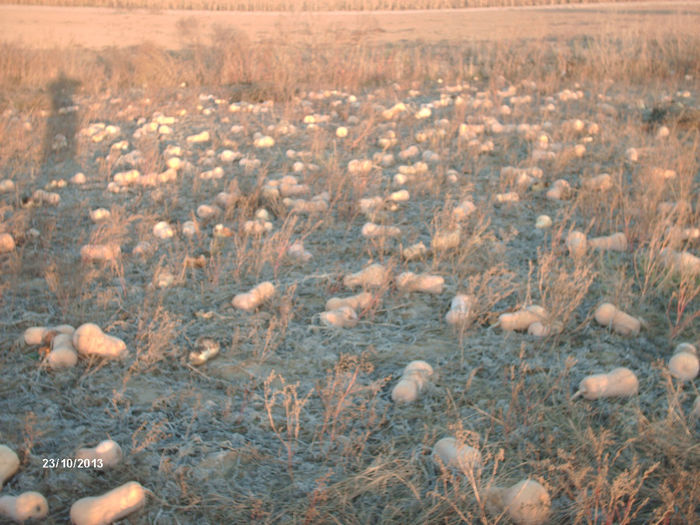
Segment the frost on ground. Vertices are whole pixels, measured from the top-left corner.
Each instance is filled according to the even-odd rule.
[[[91,499],[70,510],[73,502],[123,487],[138,487],[133,503],[110,511],[112,517],[136,510],[131,523],[469,523],[513,520],[517,523],[692,523],[698,498],[697,351],[698,338],[700,206],[697,129],[672,119],[661,126],[643,118],[643,104],[698,110],[697,80],[690,75],[658,92],[635,93],[634,86],[573,84],[553,91],[547,82],[497,76],[454,83],[396,84],[358,91],[322,90],[299,93],[289,102],[230,102],[225,91],[193,93],[185,87],[156,103],[142,94],[96,98],[77,95],[67,111],[80,114],[75,157],[39,170],[9,169],[0,174],[0,325],[0,442],[16,452],[21,463],[4,484],[2,495],[37,491],[47,497],[50,523],[64,523],[70,515],[92,516]],[[120,447],[121,461],[107,469],[47,467],[45,458],[75,458],[77,450],[109,439]],[[17,108],[3,113],[1,126],[33,145],[33,116]],[[455,456],[465,450],[479,459],[463,470]],[[634,388],[609,385],[622,369]],[[433,460],[433,447],[447,435],[450,445]],[[86,349],[93,337],[114,352]],[[60,153],[68,141],[56,136],[49,147]],[[60,349],[70,359],[58,361],[49,356]]]

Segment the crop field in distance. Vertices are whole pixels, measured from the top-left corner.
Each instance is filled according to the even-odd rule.
[[[259,40],[228,27],[203,28],[184,13],[176,22],[181,45],[175,50],[155,42],[99,48],[0,42],[0,519],[41,523],[217,524],[222,523],[366,524],[687,524],[700,522],[700,396],[697,379],[700,320],[700,36],[692,30],[699,14],[693,9],[653,32],[621,27],[557,37],[421,40],[399,35],[392,41],[377,25],[362,31],[320,26],[310,34],[280,26],[278,39]],[[380,9],[526,5],[546,2],[336,1],[332,9]],[[166,8],[285,10],[293,2],[191,2],[161,3]],[[124,2],[40,2],[45,5],[143,6]],[[105,515],[99,521],[93,499],[121,486],[119,495],[98,500]]]
[[[180,10],[249,11],[363,11],[386,10],[409,10],[418,9],[422,10],[503,7],[542,6],[601,3],[603,0],[572,0],[565,2],[554,0],[159,0],[155,2],[144,0],[0,0],[0,4],[55,6],[68,7],[101,7],[123,9],[137,8],[148,9]],[[626,3],[634,0],[608,0],[608,3]]]

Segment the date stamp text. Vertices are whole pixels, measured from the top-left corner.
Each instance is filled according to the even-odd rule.
[[[92,459],[80,458],[42,458],[42,468],[47,469],[103,469],[103,459],[99,458]]]

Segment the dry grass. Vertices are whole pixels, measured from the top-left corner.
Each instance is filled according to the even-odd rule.
[[[666,268],[661,250],[668,247],[698,253],[698,240],[683,240],[668,227],[700,225],[698,128],[679,117],[678,107],[698,109],[699,39],[622,34],[614,38],[443,45],[352,45],[349,39],[256,45],[233,34],[217,35],[211,46],[201,39],[174,53],[145,45],[135,49],[34,51],[4,44],[0,52],[0,179],[14,179],[16,190],[0,195],[0,227],[17,238],[18,249],[0,257],[0,441],[17,451],[23,464],[2,493],[38,490],[47,496],[51,510],[47,523],[65,523],[71,502],[136,479],[154,493],[131,523],[508,523],[486,511],[484,490],[528,477],[544,484],[553,499],[551,523],[690,523],[697,522],[698,422],[689,415],[698,381],[682,384],[665,369],[674,345],[700,339],[699,277]],[[27,326],[90,322],[125,340],[131,355],[123,364],[81,359],[77,367],[60,373],[44,367],[38,350],[18,341]],[[327,298],[350,295],[341,278],[372,261],[402,271],[440,274],[447,282],[443,294],[400,294],[391,281],[380,287],[355,328],[343,330],[318,325]],[[402,151],[413,143],[441,158],[407,185],[411,199],[376,211],[376,222],[401,227],[402,239],[366,240],[361,235],[360,198],[389,195],[398,166],[382,167],[378,158],[365,176],[348,173],[349,160]],[[74,81],[75,133],[98,121],[121,126],[121,135],[97,143],[78,132],[74,157],[44,164],[43,137],[52,108],[47,86],[62,75]],[[140,172],[164,172],[167,146],[181,145],[187,163],[173,182],[111,194],[104,188],[123,167],[110,146],[122,138],[141,153]],[[43,457],[70,457],[79,444],[94,445],[109,435],[125,449],[125,463],[107,472],[41,469]],[[307,216],[290,214],[281,200],[265,197],[264,184],[292,172],[297,159],[307,164],[296,175],[311,188],[306,198],[328,190],[330,209]],[[633,368],[640,380],[640,394],[630,399],[570,400],[583,376],[619,366]],[[492,327],[499,314],[532,303],[544,305],[564,326],[564,333],[541,339]],[[406,263],[399,249],[420,240],[428,247],[436,230],[455,226],[453,205],[470,196],[478,209],[461,222],[461,244],[454,249]],[[467,477],[441,468],[430,457],[435,441],[450,434],[482,451],[484,468]],[[417,403],[397,406],[389,393],[406,362],[425,358],[437,374]],[[562,241],[574,227],[592,236],[624,231],[631,243],[627,251],[569,258]],[[640,336],[624,338],[590,321],[594,308],[607,300],[646,321]],[[506,124],[539,124],[536,134],[484,131],[477,140],[494,142],[490,152],[458,135],[459,123],[487,123],[490,116]],[[542,166],[544,177],[528,189],[519,188],[519,203],[496,203],[492,194],[513,189],[515,182],[498,174],[503,166]],[[230,299],[264,280],[275,281],[278,296],[250,314],[233,308]],[[474,323],[455,331],[443,319],[455,293],[475,295]],[[79,247],[88,242],[118,242],[124,254],[110,264],[81,263]],[[242,197],[213,222],[196,219],[197,206],[237,187]],[[189,365],[188,354],[202,335],[221,342],[221,354],[200,368]],[[171,135],[133,135],[158,112],[177,118]],[[241,228],[261,206],[271,211],[272,233],[250,235]],[[48,187],[62,195],[58,206],[27,207],[34,189]],[[566,178],[574,189],[572,199],[555,203],[544,196],[552,181]],[[542,132],[563,149],[552,161],[531,158]],[[224,148],[262,160],[258,169],[218,162]],[[613,175],[613,188],[603,193],[583,188],[580,180],[605,171]],[[284,252],[298,238],[315,257],[306,264],[291,261]],[[587,142],[566,123],[577,118],[601,127]],[[178,235],[168,241],[155,240],[151,228],[162,219],[175,226]],[[77,170],[87,174],[86,186],[57,188],[50,181],[71,178]],[[98,206],[112,210],[109,223],[90,224],[87,213]],[[252,146],[256,131],[273,135],[276,145],[263,151]],[[534,231],[535,218],[545,212],[555,220],[551,231]],[[212,135],[207,145],[188,145],[186,137],[207,129]],[[410,110],[387,121],[381,113],[402,100]],[[155,246],[151,257],[137,257],[131,250],[144,239]],[[676,170],[676,177],[660,182],[651,175],[653,166]],[[179,232],[185,220],[197,220],[198,233],[190,240]],[[223,178],[204,181],[200,174],[222,164]],[[414,115],[426,102],[433,102],[432,117],[420,121]],[[667,108],[653,125],[643,115],[652,107]],[[232,230],[227,238],[212,235],[216,221]],[[690,206],[669,211],[658,204],[685,200]],[[559,96],[566,90],[582,91],[581,99],[565,101]],[[633,146],[642,153],[638,162],[627,161],[626,150]],[[567,152],[578,142],[587,145],[583,158]],[[156,285],[168,271],[175,279],[169,288]],[[531,98],[516,105],[506,88]],[[671,136],[657,140],[658,126],[666,124]],[[350,129],[345,140],[334,135],[341,123]],[[319,115],[316,129],[305,125],[307,115]],[[392,130],[397,144],[379,145]],[[205,266],[187,263],[202,254]],[[396,164],[414,165],[421,157]]]

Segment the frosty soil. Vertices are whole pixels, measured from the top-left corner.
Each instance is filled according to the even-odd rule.
[[[670,410],[679,435],[666,453],[690,471],[699,464],[693,444],[699,407],[690,344],[682,349],[684,364],[666,369],[676,343],[698,343],[698,323],[681,324],[695,309],[667,315],[675,289],[699,287],[697,136],[670,122],[650,128],[623,91],[603,93],[577,84],[552,93],[532,80],[476,77],[468,82],[386,86],[357,93],[334,90],[301,93],[290,102],[231,102],[224,93],[193,93],[185,87],[157,106],[140,96],[96,100],[78,96],[69,110],[97,115],[78,130],[76,156],[32,173],[3,175],[3,208],[3,301],[1,441],[22,455],[20,468],[6,483],[2,495],[38,491],[48,499],[49,523],[66,521],[76,500],[122,487],[134,493],[135,522],[327,522],[335,515],[347,522],[467,522],[510,519],[520,523],[660,520],[666,511],[657,484],[628,486],[623,494],[597,501],[592,487],[627,476],[653,477],[664,438],[653,438]],[[41,471],[41,456],[73,457],[80,446],[93,446],[109,438],[121,446],[123,460],[103,471]],[[71,337],[80,358],[73,366],[52,366],[53,344],[68,347],[59,324],[109,338],[110,355],[81,350],[80,336]],[[697,109],[695,78],[686,77],[654,102]],[[593,389],[604,373],[623,374],[635,388],[611,390]],[[3,116],[6,126],[32,126],[22,113],[9,109]],[[674,520],[690,516],[694,494],[685,493]],[[71,138],[56,136],[51,151],[59,157]],[[539,503],[529,515],[519,503],[526,493]],[[28,338],[30,326],[48,329]],[[582,399],[571,399],[580,383]]]

